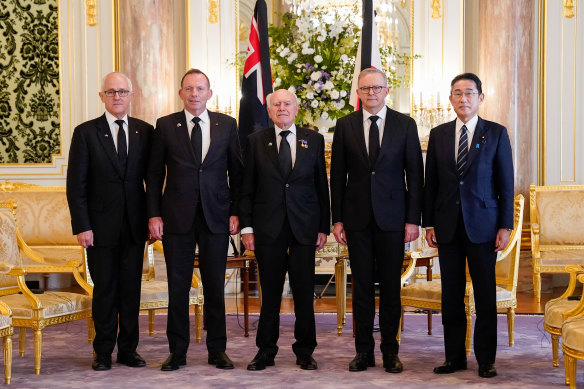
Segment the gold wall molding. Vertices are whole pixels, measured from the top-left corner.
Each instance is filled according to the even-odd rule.
[[[539,42],[538,47],[539,47],[538,60],[539,64],[538,75],[539,82],[538,99],[538,158],[538,185],[546,185],[546,122],[547,118],[546,113],[547,108],[546,89],[547,65],[546,51],[547,31],[547,0],[539,0],[539,31],[538,38]]]
[[[440,0],[432,0],[431,4],[431,8],[432,12],[431,15],[432,19],[440,19],[442,15],[441,8],[441,4]]]
[[[97,24],[97,0],[86,0],[85,3],[86,7],[87,23],[90,26],[96,26]]]
[[[564,17],[568,18],[572,18],[575,16],[574,9],[576,5],[576,0],[563,0],[563,7],[564,7],[563,11]]]
[[[208,19],[209,23],[214,24],[218,23],[219,17],[219,9],[218,0],[209,0],[208,7],[209,16]]]

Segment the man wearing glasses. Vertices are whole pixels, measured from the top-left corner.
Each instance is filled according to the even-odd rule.
[[[105,106],[104,115],[81,124],[75,128],[70,147],[67,177],[67,196],[72,222],[72,229],[80,245],[87,249],[87,263],[94,284],[92,312],[96,335],[93,344],[95,358],[92,365],[93,370],[102,371],[111,369],[111,355],[117,342],[118,347],[117,362],[132,367],[143,367],[146,363],[136,351],[139,338],[139,325],[138,321],[144,248],[148,230],[146,215],[145,182],[151,135],[153,127],[144,121],[127,116],[133,94],[131,81],[125,74],[114,72],[104,77],[99,95]]]
[[[362,71],[359,76],[357,92],[362,105],[362,110],[356,111],[338,120],[333,139],[330,183],[333,232],[337,242],[348,245],[354,291],[353,300],[353,313],[356,327],[355,334],[356,357],[349,364],[349,371],[362,371],[375,365],[373,330],[375,314],[375,282],[379,282],[380,297],[379,306],[379,322],[382,340],[380,347],[383,357],[383,366],[388,373],[399,373],[404,369],[398,355],[399,346],[396,339],[401,311],[400,295],[401,283],[400,279],[404,254],[404,242],[414,241],[419,236],[423,190],[423,160],[415,121],[409,117],[386,107],[385,100],[388,92],[386,75],[378,69],[370,68]]]
[[[425,193],[423,220],[428,244],[439,249],[442,286],[442,321],[444,328],[445,362],[433,370],[437,374],[448,374],[467,369],[467,362],[465,350],[466,320],[464,297],[466,284],[466,264],[472,279],[476,309],[476,319],[474,337],[474,349],[480,377],[489,378],[498,375],[494,366],[497,344],[497,322],[495,265],[497,253],[507,246],[513,226],[514,177],[511,146],[506,128],[496,123],[484,120],[476,114],[484,98],[481,81],[475,74],[465,73],[455,77],[451,83],[450,101],[457,115],[456,120],[441,125],[431,130],[426,160]]]

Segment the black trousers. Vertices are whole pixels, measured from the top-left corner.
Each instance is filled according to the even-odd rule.
[[[169,294],[169,303],[167,327],[167,334],[170,352],[179,356],[186,355],[190,341],[189,307],[188,303],[189,293],[191,287],[196,245],[199,245],[199,267],[203,284],[205,303],[206,343],[208,351],[212,353],[226,351],[226,334],[224,288],[226,261],[228,246],[228,233],[212,233],[208,227],[201,206],[199,205],[192,228],[186,234],[163,234],[163,242],[167,271]]]
[[[440,261],[442,292],[442,322],[444,327],[445,355],[447,361],[458,361],[466,358],[465,346],[467,319],[466,319],[464,298],[466,285],[466,260],[468,259],[469,274],[472,280],[476,310],[476,318],[474,334],[474,351],[478,364],[491,364],[495,362],[497,342],[496,276],[495,271],[496,257],[494,241],[478,244],[472,243],[467,236],[462,215],[459,213],[455,237],[451,243],[440,243],[438,248]]]
[[[262,292],[262,302],[259,323],[256,338],[256,345],[261,351],[271,356],[276,356],[278,349],[277,342],[279,337],[280,309],[282,295],[286,272],[288,273],[293,296],[295,317],[294,336],[296,341],[292,346],[293,352],[299,356],[308,356],[312,354],[317,345],[314,312],[314,299],[315,243],[307,245],[301,244],[294,238],[287,219],[281,231],[276,240],[267,244],[256,239],[255,246],[255,253],[258,263],[259,278]]]
[[[379,322],[382,339],[380,348],[383,355],[398,354],[399,346],[396,338],[401,315],[401,302],[400,298],[401,284],[401,274],[404,255],[404,231],[382,231],[376,224],[373,219],[366,229],[357,231],[351,230],[346,231],[352,278],[354,292],[352,305],[355,322],[355,347],[357,353],[373,353],[374,349],[373,327],[375,316],[375,295],[374,282],[378,280],[380,289],[379,312]]]
[[[87,248],[87,261],[90,274],[94,284],[92,307],[92,314],[96,333],[93,343],[94,350],[98,354],[112,354],[117,341],[118,353],[132,353],[136,351],[139,339],[139,310],[141,287],[141,281],[145,240],[136,244],[130,234],[130,225],[125,217],[117,245],[111,247],[105,246],[91,246]]]

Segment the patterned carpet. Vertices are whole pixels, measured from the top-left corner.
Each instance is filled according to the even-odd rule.
[[[443,338],[439,315],[434,315],[434,335],[426,335],[426,315],[407,314],[405,319],[406,329],[402,336],[400,356],[406,370],[401,374],[387,374],[381,366],[381,357],[378,347],[376,353],[377,366],[364,372],[348,372],[348,364],[354,355],[350,315],[342,337],[336,336],[336,316],[332,314],[317,314],[317,334],[319,345],[314,354],[320,368],[315,371],[303,371],[297,367],[291,350],[293,315],[282,315],[280,349],[275,366],[259,372],[246,371],[246,366],[255,354],[255,328],[258,316],[249,316],[252,329],[249,338],[245,338],[239,323],[243,322],[243,317],[228,316],[228,354],[237,366],[233,371],[221,371],[207,364],[207,353],[204,344],[191,344],[186,367],[174,372],[161,372],[160,367],[168,352],[165,332],[166,316],[157,316],[155,334],[151,338],[147,334],[147,316],[141,316],[141,339],[138,351],[149,364],[144,368],[131,368],[114,363],[112,370],[103,373],[91,370],[92,348],[87,342],[86,321],[50,327],[43,331],[44,342],[41,375],[35,376],[33,371],[32,340],[29,333],[25,358],[18,357],[18,336],[14,336],[14,357],[11,388],[257,388],[375,388],[379,387],[416,388],[477,388],[495,385],[499,388],[543,388],[564,386],[563,359],[559,368],[552,368],[550,337],[542,328],[543,316],[516,316],[515,348],[508,347],[506,316],[500,316],[497,367],[500,376],[488,380],[477,377],[477,366],[472,353],[469,359],[469,370],[440,377],[432,373],[432,368],[443,361]],[[583,376],[578,374],[579,385],[584,385]]]

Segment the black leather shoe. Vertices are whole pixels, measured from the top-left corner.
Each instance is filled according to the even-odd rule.
[[[478,371],[478,375],[483,378],[491,378],[497,376],[497,372],[493,364],[480,364],[479,367]]]
[[[92,369],[96,371],[106,371],[111,369],[111,355],[109,355],[97,354],[92,363]]]
[[[143,367],[147,366],[145,360],[136,352],[135,352],[127,354],[123,353],[118,353],[117,358],[117,363],[125,365],[131,367]]]
[[[357,353],[353,360],[349,363],[349,371],[353,372],[366,370],[369,367],[374,367],[375,365],[374,353]]]
[[[186,364],[186,357],[185,355],[179,356],[172,353],[171,353],[166,360],[162,363],[161,370],[164,371],[171,371],[178,370],[180,366],[185,366]]]
[[[218,352],[214,353],[209,353],[208,358],[208,362],[210,365],[214,365],[217,367],[215,368],[224,369],[234,369],[234,365],[232,361],[230,359],[225,352]]]
[[[247,365],[247,370],[254,371],[264,370],[268,366],[274,366],[274,357],[272,357],[263,352],[259,351],[251,362]]]
[[[296,364],[300,366],[301,369],[306,370],[315,370],[318,368],[317,363],[312,356],[308,355],[308,356],[304,355],[302,356],[297,356],[296,363]]]
[[[437,367],[434,368],[433,371],[436,374],[450,374],[460,370],[466,370],[467,368],[467,363],[466,359],[462,359],[464,360],[454,361],[446,361],[441,365]]]
[[[401,373],[403,370],[403,365],[400,360],[397,354],[392,354],[383,357],[383,366],[386,372],[393,373]]]

